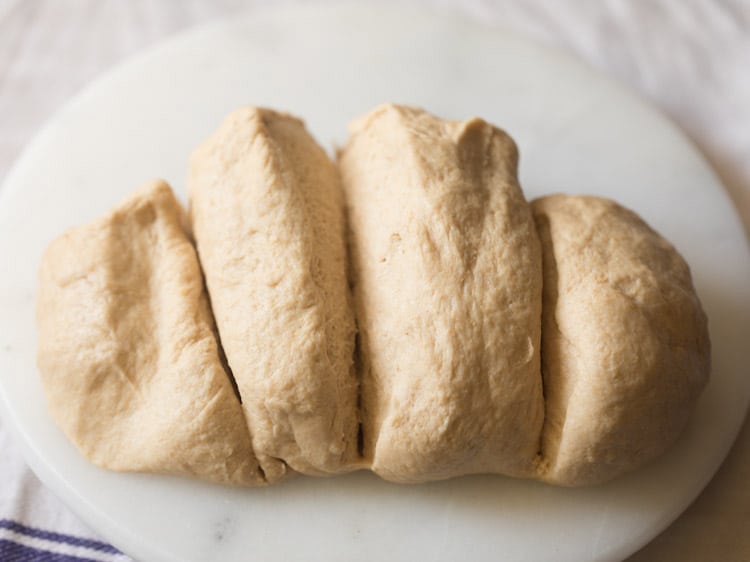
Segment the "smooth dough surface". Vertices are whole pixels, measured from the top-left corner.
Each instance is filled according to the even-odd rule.
[[[281,480],[290,468],[306,474],[328,474],[348,470],[357,457],[357,383],[353,368],[355,325],[346,276],[347,265],[344,232],[343,200],[337,168],[296,118],[266,109],[249,107],[232,112],[217,131],[191,157],[189,180],[192,225],[220,336],[241,395],[256,453],[269,481]]]
[[[539,477],[549,482],[568,485],[594,484],[640,466],[663,452],[679,436],[710,373],[710,348],[706,317],[694,291],[688,266],[671,245],[644,223],[637,215],[609,200],[594,197],[553,195],[531,202],[542,243],[544,263],[543,338],[542,350],[546,412]]]
[[[543,409],[540,367],[541,253],[531,213],[516,180],[517,152],[514,142],[504,132],[479,119],[447,122],[415,108],[384,104],[350,126],[352,135],[338,158],[347,201],[355,302],[359,332],[364,455],[374,471],[386,479],[402,482],[426,481],[473,473],[530,474],[539,443]]]
[[[157,472],[195,477],[226,484],[257,485],[264,482],[254,456],[239,400],[221,363],[210,312],[195,251],[183,228],[186,218],[166,183],[157,180],[143,187],[108,214],[89,225],[73,229],[50,244],[42,260],[36,315],[39,329],[38,362],[50,410],[57,423],[87,458],[96,464],[113,470]]]

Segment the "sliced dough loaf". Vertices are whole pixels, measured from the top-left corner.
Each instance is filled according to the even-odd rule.
[[[166,183],[153,181],[121,203],[117,208],[92,224],[69,231],[50,245],[42,261],[37,307],[39,333],[38,362],[51,414],[66,434],[89,460],[112,470],[158,472],[185,475],[223,483],[254,485],[263,483],[238,398],[221,363],[212,320],[195,251],[183,230],[183,212]]]
[[[281,479],[289,467],[307,474],[326,474],[347,470],[356,458],[358,425],[356,411],[357,384],[353,369],[355,327],[348,286],[342,194],[337,169],[297,118],[269,110],[249,107],[231,113],[217,132],[192,154],[189,181],[192,225],[220,335],[243,402],[256,452],[269,481]]]
[[[542,352],[546,409],[540,477],[550,482],[568,485],[594,484],[635,468],[662,453],[679,436],[710,372],[710,348],[706,319],[692,285],[689,268],[674,248],[633,213],[611,201],[594,197],[556,195],[535,200],[532,204],[542,244],[544,261],[543,344]]]
[[[516,180],[517,149],[508,135],[477,118],[462,122],[441,120],[417,109],[387,104],[376,109],[352,125],[352,136],[339,158],[348,209],[356,312],[360,329],[364,452],[374,471],[391,481],[412,482],[441,479],[463,474],[490,472],[528,476],[538,448],[543,412],[540,369],[541,253],[531,213]]]

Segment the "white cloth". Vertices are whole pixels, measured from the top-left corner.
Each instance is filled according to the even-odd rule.
[[[0,562],[28,562],[40,560],[51,562],[78,562],[82,559],[106,562],[127,562],[131,559],[99,539],[86,527],[45,488],[26,465],[9,432],[0,418]]]
[[[461,12],[487,25],[518,31],[542,42],[573,53],[609,75],[635,89],[672,117],[702,150],[724,182],[748,229],[750,216],[750,5],[742,0],[572,1],[524,0],[422,0],[417,3]],[[168,1],[122,0],[0,0],[0,182],[30,137],[78,89],[124,57],[180,29],[217,17],[272,5],[272,1],[204,0]],[[0,556],[4,560],[65,560],[67,555],[102,560],[128,560],[124,556],[93,543],[66,540],[68,536],[99,540],[38,482],[25,465],[19,451],[0,420]],[[653,560],[750,560],[750,534],[746,530],[750,505],[750,427],[746,424],[730,457],[699,500],[663,534],[631,559],[641,562]],[[37,552],[57,553],[58,558],[3,556],[2,541],[36,545]]]

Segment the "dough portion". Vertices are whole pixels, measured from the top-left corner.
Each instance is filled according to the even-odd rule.
[[[51,414],[69,438],[89,460],[102,467],[114,470],[166,473],[194,477],[227,484],[258,485],[265,483],[255,459],[240,404],[222,364],[195,250],[185,234],[183,212],[166,183],[157,180],[144,186],[105,216],[87,226],[75,228],[50,244],[42,260],[37,306],[39,335],[38,362]]]
[[[445,121],[414,107],[382,105],[350,125],[351,135],[335,166],[297,118],[268,109],[249,107],[235,111],[192,156],[189,170],[190,214],[185,213],[164,181],[149,182],[94,223],[71,230],[50,244],[42,260],[37,301],[38,363],[51,416],[87,459],[106,469],[174,474],[226,484],[253,486],[277,482],[295,473],[325,476],[367,467],[391,482],[421,482],[477,473],[495,473],[569,486],[597,484],[637,468],[666,451],[680,435],[710,374],[711,351],[706,318],[692,284],[689,268],[676,250],[638,216],[614,202],[597,197],[552,195],[527,203],[517,181],[518,150],[510,136],[482,120]]]
[[[531,475],[543,420],[543,403],[540,371],[541,253],[531,213],[516,180],[517,150],[510,136],[479,119],[446,122],[416,108],[384,104],[350,126],[352,136],[338,158],[348,209],[355,303],[359,332],[364,457],[381,477],[398,482],[420,482],[473,473],[500,473],[519,476]]]
[[[346,275],[347,267],[342,193],[337,169],[297,118],[267,109],[248,107],[231,113],[217,132],[192,154],[189,179],[192,224],[221,339],[240,392],[256,452],[269,482],[283,478],[289,468],[307,474],[330,474],[352,469],[357,462],[357,382],[353,367],[355,325]]]
[[[642,465],[663,452],[674,442],[683,429],[710,372],[710,347],[706,317],[694,291],[688,266],[671,245],[644,223],[638,216],[611,201],[595,197],[556,195],[533,200],[532,205],[544,255],[543,346],[542,351],[546,414],[539,476],[548,482],[567,485],[595,484]]]

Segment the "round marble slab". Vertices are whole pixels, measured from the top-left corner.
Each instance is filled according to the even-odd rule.
[[[153,48],[99,79],[66,107],[29,146],[0,191],[0,311],[0,406],[34,470],[80,517],[120,549],[143,561],[336,560],[616,560],[630,554],[667,526],[701,490],[724,458],[744,417],[749,398],[750,260],[743,231],[724,190],[702,158],[674,126],[647,105],[575,61],[508,34],[476,26],[451,15],[362,5],[297,7],[259,13],[191,31]],[[449,119],[480,115],[506,129],[517,139],[521,153],[521,180],[528,197],[559,191],[607,195],[636,210],[678,247],[690,264],[709,319],[714,349],[714,373],[686,432],[675,447],[652,465],[607,484],[587,489],[568,489],[494,476],[470,477],[419,486],[398,486],[364,473],[329,479],[300,478],[268,489],[238,489],[167,477],[107,472],[91,465],[78,454],[48,416],[35,363],[34,296],[39,259],[46,244],[66,228],[95,218],[148,178],[164,177],[183,194],[188,153],[233,109],[244,104],[270,105],[303,116],[318,139],[331,148],[345,141],[348,121],[383,101],[417,104]]]

